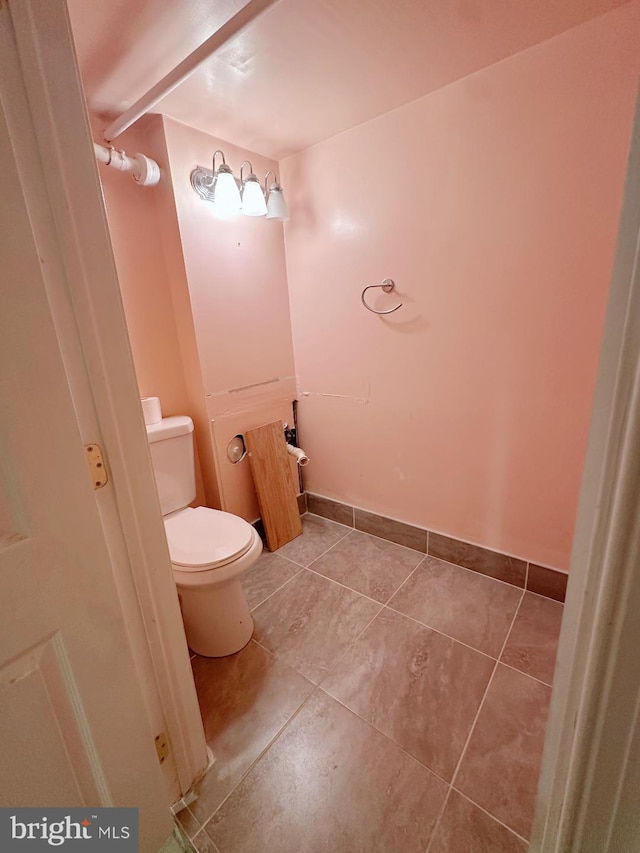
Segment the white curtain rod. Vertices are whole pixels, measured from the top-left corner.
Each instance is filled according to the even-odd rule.
[[[113,148],[107,148],[94,142],[94,150],[96,159],[108,166],[124,172],[129,172],[137,183],[143,186],[154,186],[160,181],[160,169],[157,162],[138,152],[133,158],[126,155],[124,151],[119,151]]]

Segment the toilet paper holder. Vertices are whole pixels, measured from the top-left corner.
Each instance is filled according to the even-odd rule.
[[[372,307],[366,302],[365,295],[368,290],[372,288],[381,288],[386,293],[393,291],[395,287],[395,283],[391,278],[386,278],[379,284],[368,285],[363,289],[361,297],[362,304],[371,312],[380,315],[389,314],[394,312],[404,305],[401,301],[396,306],[386,310],[377,310]]]

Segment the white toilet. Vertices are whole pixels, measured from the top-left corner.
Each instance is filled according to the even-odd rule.
[[[253,629],[253,622],[240,581],[242,575],[256,562],[262,551],[262,542],[255,529],[243,519],[228,513],[203,507],[194,508],[188,507],[196,495],[192,419],[185,416],[174,416],[146,426],[174,576],[178,590],[188,644],[192,650],[204,656],[221,657],[237,652],[249,642]]]

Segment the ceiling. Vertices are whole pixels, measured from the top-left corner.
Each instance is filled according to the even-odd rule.
[[[153,110],[243,147],[278,160],[415,99],[621,5],[629,0],[279,0],[207,61]],[[90,111],[110,118],[119,115],[239,10],[247,0],[111,0],[107,3],[67,0]]]

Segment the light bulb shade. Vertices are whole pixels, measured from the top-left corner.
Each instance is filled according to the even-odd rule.
[[[242,196],[242,213],[251,216],[264,216],[267,212],[267,207],[262,189],[258,180],[255,175],[251,175],[244,181]]]
[[[232,214],[237,212],[241,206],[241,200],[239,191],[234,177],[229,167],[222,165],[217,172],[214,188],[214,204],[219,212],[225,214]]]
[[[279,185],[273,185],[270,189],[267,206],[267,219],[272,219],[284,221],[289,219],[289,213],[287,204],[282,189]]]

